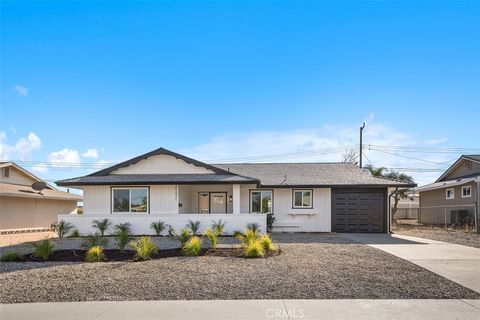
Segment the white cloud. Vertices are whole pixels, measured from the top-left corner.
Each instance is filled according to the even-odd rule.
[[[269,131],[243,132],[232,132],[215,137],[207,143],[179,151],[196,159],[213,162],[290,162],[341,161],[341,151],[331,153],[311,152],[308,157],[266,157],[262,159],[248,159],[248,157],[254,157],[290,153],[306,152],[329,148],[335,148],[350,145],[354,148],[358,148],[359,138],[359,125],[326,125],[318,129]],[[448,154],[415,154],[410,153],[400,154],[421,159],[415,160],[379,152],[367,148],[364,153],[364,164],[372,164],[377,167],[382,166],[392,168],[444,168],[449,165],[436,164],[422,161],[423,160],[442,163],[456,157],[456,155]],[[415,135],[401,131],[390,125],[376,122],[373,113],[367,117],[368,122],[364,132],[364,144],[385,145],[424,146],[428,141],[418,140]],[[405,172],[414,177],[417,183],[422,184],[433,182],[442,172]]]
[[[13,88],[17,95],[25,97],[28,96],[29,92],[28,88],[24,86],[20,85],[17,85]]]
[[[62,150],[50,153],[49,158],[49,162],[58,163],[58,167],[59,166],[67,164],[79,164],[80,162],[80,156],[78,151],[66,148],[62,149]]]
[[[92,158],[97,159],[98,157],[98,150],[96,149],[88,149],[88,150],[83,153],[82,152],[82,157],[87,158]]]
[[[33,151],[39,150],[42,146],[41,139],[34,133],[29,133],[27,137],[22,137],[13,145],[6,144],[7,138],[6,132],[0,132],[0,159],[5,160],[23,160],[29,157]]]
[[[35,173],[41,175],[39,174],[44,174],[48,173],[48,168],[44,166],[42,166],[36,165],[38,166],[33,166],[31,170]]]

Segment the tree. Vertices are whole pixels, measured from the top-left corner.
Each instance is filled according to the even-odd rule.
[[[357,149],[346,149],[342,154],[342,162],[345,163],[349,163],[356,164],[359,152],[359,150]]]
[[[406,174],[390,170],[383,167],[375,168],[371,166],[367,166],[366,168],[372,176],[396,181],[401,182],[414,184],[414,179],[410,176],[406,175]],[[406,199],[408,196],[407,189],[400,189],[396,188],[391,195],[394,200],[394,204],[392,210],[392,220],[395,220],[395,215],[397,211],[398,203],[400,199]]]

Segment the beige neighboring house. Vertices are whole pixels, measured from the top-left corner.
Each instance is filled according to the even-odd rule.
[[[480,182],[480,155],[463,155],[448,169],[438,178],[436,182],[416,188],[415,191],[419,193],[420,197],[420,213],[419,222],[429,224],[437,224],[448,225],[460,223],[467,215],[474,223],[478,222]]]
[[[62,214],[75,213],[78,201],[82,201],[82,197],[71,193],[60,191],[47,183],[45,190],[37,191],[32,188],[32,184],[36,182],[42,182],[42,180],[13,162],[0,162],[0,230],[4,231],[8,230],[29,229],[43,229],[50,228],[52,224],[57,222],[57,218],[58,214]]]

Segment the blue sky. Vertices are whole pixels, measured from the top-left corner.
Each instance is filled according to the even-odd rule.
[[[357,143],[358,126],[366,119],[365,143],[421,146],[479,148],[478,120],[480,116],[480,8],[478,2],[207,2],[86,2],[1,2],[0,158],[13,160],[56,161],[74,163],[117,162],[161,146],[205,160],[212,160],[313,150]],[[425,163],[371,151],[367,154],[373,165],[395,167],[425,167]],[[30,167],[47,180],[86,174],[93,170]],[[339,161],[340,153],[288,160],[293,161]],[[448,162],[459,155],[453,154],[414,155],[427,158],[434,162]],[[430,182],[438,173],[413,173],[419,182]]]

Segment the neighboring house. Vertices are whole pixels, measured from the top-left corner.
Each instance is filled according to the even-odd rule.
[[[419,222],[423,223],[448,225],[461,222],[462,217],[468,216],[474,221],[478,216],[480,173],[480,155],[463,155],[448,169],[439,177],[435,183],[430,184],[416,188],[415,191],[420,193],[420,213]]]
[[[184,228],[188,220],[201,221],[201,232],[220,219],[226,223],[226,232],[230,234],[237,230],[243,230],[248,223],[258,223],[264,232],[266,227],[266,213],[273,213],[275,218],[274,231],[301,232],[388,232],[388,187],[410,187],[411,185],[373,177],[353,164],[337,163],[280,163],[258,164],[226,164],[210,165],[161,148],[86,176],[59,181],[58,185],[84,189],[84,215],[60,215],[58,219],[71,222],[83,233],[92,232],[91,223],[94,219],[110,219],[113,223],[130,222],[136,234],[151,234],[150,224],[160,219],[177,230]]]
[[[80,196],[65,192],[61,192],[50,185],[45,184],[46,188],[40,191],[34,190],[31,186],[36,182],[41,182],[42,180],[31,173],[12,162],[2,162],[0,165],[0,230],[25,229],[43,229],[50,228],[52,224],[56,223],[58,214],[73,213],[77,207],[77,202],[83,200]]]

